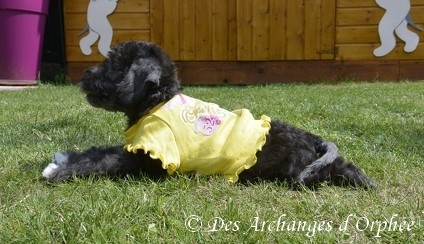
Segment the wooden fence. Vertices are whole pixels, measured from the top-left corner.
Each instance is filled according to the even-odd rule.
[[[177,61],[183,82],[190,83],[220,83],[224,81],[235,83],[280,82],[330,80],[350,78],[370,80],[375,79],[399,80],[404,79],[424,79],[424,73],[420,71],[424,61],[424,42],[420,43],[416,51],[412,53],[405,53],[401,41],[390,54],[381,58],[373,57],[373,51],[380,43],[377,30],[379,22],[384,13],[383,9],[377,6],[374,0],[188,0],[119,0],[115,12],[108,17],[115,33],[112,44],[129,40],[139,40],[155,42],[168,52],[173,60]],[[86,24],[86,15],[88,0],[64,0],[66,51],[68,66],[68,73],[73,80],[78,81],[83,69],[103,59],[95,47],[92,55],[86,56],[80,50],[78,44],[80,38],[79,34]],[[424,24],[424,0],[411,0],[412,5],[411,14],[417,24]],[[416,32],[422,39],[424,32]]]
[[[335,0],[307,0],[303,1],[281,0],[208,0],[204,1],[188,0],[151,1],[151,40],[163,46],[170,54],[173,59],[189,61],[198,60],[240,61],[253,60],[307,60],[334,59],[334,48]]]

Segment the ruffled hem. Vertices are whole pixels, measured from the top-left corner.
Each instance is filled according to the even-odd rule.
[[[239,178],[239,174],[243,171],[250,168],[256,164],[257,160],[257,159],[256,155],[258,151],[261,151],[266,142],[267,136],[269,133],[270,128],[271,130],[271,123],[270,125],[271,119],[267,116],[262,114],[261,118],[262,126],[265,130],[263,132],[261,136],[258,140],[258,145],[256,148],[255,152],[252,156],[252,162],[248,164],[245,164],[240,167],[236,170],[235,174],[231,175],[225,175],[229,183],[233,184],[237,182]]]

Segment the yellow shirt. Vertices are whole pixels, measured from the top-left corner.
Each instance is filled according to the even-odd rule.
[[[207,103],[181,94],[175,96],[170,101],[158,105],[125,132],[126,144],[125,149],[130,152],[136,153],[140,148],[152,158],[161,160],[162,166],[170,174],[176,171],[181,172],[194,172],[206,175],[222,174],[232,183],[236,182],[240,172],[253,166],[257,162],[256,153],[265,143],[270,126],[270,118],[263,115],[260,120],[255,120],[250,112],[245,109],[236,110],[231,112],[221,108],[217,104]]]

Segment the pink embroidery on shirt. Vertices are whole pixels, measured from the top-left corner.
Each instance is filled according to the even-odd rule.
[[[183,105],[187,104],[187,102],[184,97],[185,96],[180,93],[179,95],[181,102]]]
[[[167,102],[164,106],[165,109],[169,110],[173,110],[178,106],[187,106],[188,103],[182,94],[180,94],[182,93],[178,94],[178,99],[176,96]]]
[[[195,122],[195,127],[196,125],[195,132],[196,133],[201,133],[204,135],[209,136],[213,134],[216,130],[219,124],[220,125],[221,124],[221,120],[215,115],[200,115]]]

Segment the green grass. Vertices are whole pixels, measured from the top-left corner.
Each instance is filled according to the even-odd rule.
[[[36,89],[14,92],[0,92],[0,243],[243,243],[424,243],[424,82],[404,83],[344,83],[336,85],[297,85],[189,87],[184,90],[186,94],[217,103],[228,109],[249,108],[255,116],[266,114],[318,134],[337,143],[345,156],[353,161],[378,182],[378,190],[372,191],[326,186],[317,191],[291,191],[283,184],[264,182],[250,186],[230,185],[221,177],[199,177],[175,176],[161,182],[127,179],[110,180],[105,178],[77,179],[73,182],[50,185],[41,179],[41,171],[48,164],[53,153],[69,149],[82,150],[93,145],[122,143],[125,120],[122,114],[111,113],[90,107],[76,87],[43,85]]]

